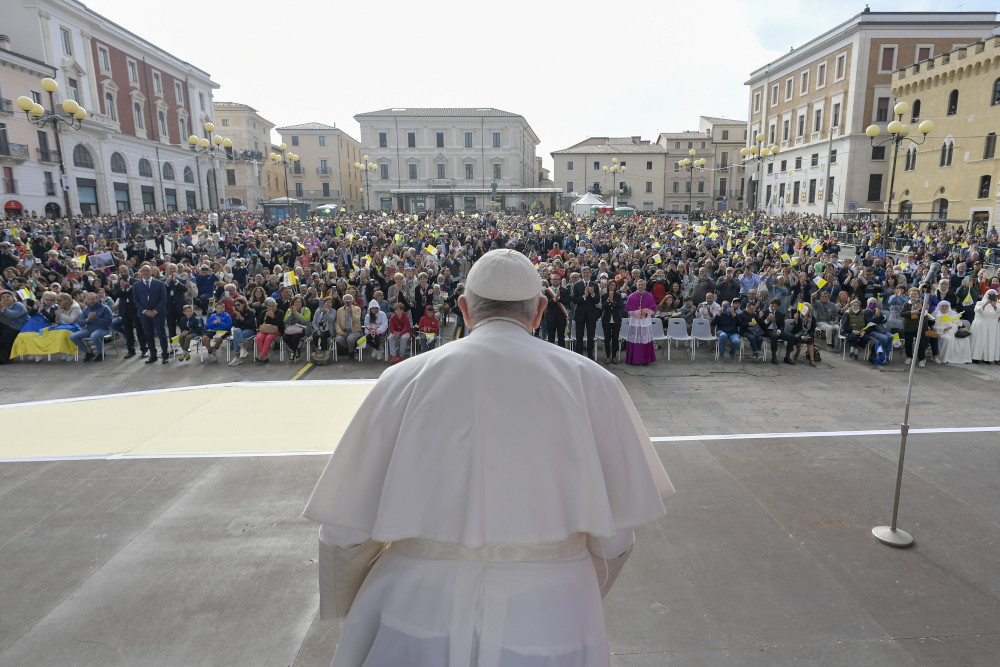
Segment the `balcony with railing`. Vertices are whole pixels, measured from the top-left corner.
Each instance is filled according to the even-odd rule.
[[[14,111],[14,106],[11,100],[4,98],[0,98],[0,113],[9,114],[13,115]]]
[[[333,172],[332,168],[328,167],[316,167],[316,173],[321,176],[330,176]]]
[[[39,162],[46,163],[57,164],[59,161],[59,155],[57,151],[48,149],[42,149],[40,148],[35,150],[37,150]]]
[[[26,160],[30,158],[28,146],[20,144],[5,142],[0,142],[0,159],[7,158],[18,160]]]

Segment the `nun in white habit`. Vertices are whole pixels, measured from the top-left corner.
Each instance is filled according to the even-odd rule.
[[[933,316],[935,320],[934,329],[938,333],[939,347],[939,358],[942,363],[961,364],[972,363],[971,344],[971,338],[967,336],[962,338],[956,338],[957,333],[961,327],[961,316],[952,309],[948,301],[942,300],[938,304]]]
[[[1000,306],[998,306],[998,292],[990,288],[975,307],[975,316],[970,329],[971,333],[972,359],[976,361],[1000,363]]]
[[[664,516],[663,499],[675,493],[622,382],[592,360],[531,336],[547,306],[537,272],[525,256],[512,250],[495,250],[483,256],[471,269],[459,304],[473,334],[387,369],[353,418],[307,504],[304,515],[323,524],[322,538],[345,548],[371,540],[390,544],[368,574],[342,625],[333,667],[404,665],[409,667],[559,665],[593,667],[610,665],[601,599],[631,551],[635,528]],[[447,391],[451,397],[453,425],[442,433],[440,398]]]

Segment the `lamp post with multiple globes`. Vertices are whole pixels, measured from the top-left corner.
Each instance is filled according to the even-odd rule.
[[[762,168],[764,163],[770,160],[774,160],[780,149],[777,144],[773,144],[769,147],[764,144],[765,138],[765,133],[758,133],[755,138],[755,142],[751,146],[742,148],[739,152],[745,163],[755,163],[755,168],[758,172],[758,176],[756,180],[754,210],[761,199],[760,194],[763,187],[763,179]]]
[[[612,216],[614,212],[617,206],[617,185],[616,178],[618,173],[624,174],[626,171],[626,165],[619,165],[618,157],[612,157],[612,166],[603,166],[603,170],[606,174],[611,173],[613,180],[613,185],[611,191],[611,202]]]
[[[218,188],[218,181],[219,157],[227,154],[227,149],[231,150],[233,145],[232,140],[218,135],[213,135],[215,127],[213,123],[207,121],[203,127],[208,136],[200,138],[193,134],[188,137],[188,142],[196,154],[196,168],[198,164],[197,154],[206,154],[213,162],[212,174],[215,193],[214,209],[219,209]],[[199,169],[199,181],[200,179],[200,167]],[[212,202],[209,202],[211,208]]]
[[[894,196],[894,185],[899,147],[905,140],[915,145],[921,145],[926,141],[927,135],[934,130],[934,123],[928,119],[919,124],[918,129],[922,136],[920,141],[909,138],[910,126],[902,122],[903,116],[910,111],[910,107],[908,103],[901,101],[894,106],[893,110],[897,118],[888,123],[887,128],[889,136],[880,141],[875,142],[881,131],[877,125],[872,124],[866,128],[866,133],[873,147],[884,145],[891,142],[893,146],[893,156],[891,168],[890,186],[887,195],[883,248],[887,250],[892,231],[891,222],[891,209]]]
[[[688,189],[689,197],[688,214],[693,213],[693,177],[695,168],[704,168],[706,162],[706,158],[699,158],[695,159],[696,153],[695,149],[689,149],[689,158],[685,158],[679,162],[679,166],[689,172],[689,182]]]
[[[364,170],[365,185],[363,188],[359,188],[362,193],[364,205],[366,211],[370,210],[369,177],[369,173],[372,172],[378,168],[376,164],[370,161],[369,155],[363,155],[363,163],[356,162],[354,165],[355,169]]]
[[[299,156],[294,153],[286,153],[287,145],[283,143],[279,145],[280,155],[273,152],[269,154],[270,161],[275,164],[281,164],[283,168],[285,184],[286,205],[290,201],[289,194],[287,176],[287,168],[289,163],[293,163],[299,161]]]
[[[64,124],[71,129],[80,129],[82,122],[87,116],[87,111],[72,98],[68,98],[61,103],[63,114],[57,113],[55,109],[54,93],[58,90],[58,84],[54,79],[46,77],[40,81],[40,87],[49,94],[50,108],[47,113],[43,106],[27,96],[17,97],[16,104],[26,115],[29,121],[40,128],[51,125],[54,133],[56,152],[58,156],[60,169],[60,186],[63,190],[67,218],[72,218],[72,212],[63,153],[61,149],[60,134],[60,124]]]

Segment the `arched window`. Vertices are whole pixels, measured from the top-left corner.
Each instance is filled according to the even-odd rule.
[[[112,172],[122,174],[127,173],[126,163],[123,157],[120,153],[116,152],[111,155],[110,164]]]
[[[89,151],[83,146],[83,145],[79,144],[74,148],[73,155],[74,167],[89,169],[94,169],[94,164],[93,159]]]
[[[106,112],[109,118],[113,121],[117,121],[116,106],[114,96],[109,92],[105,94],[105,98]]]
[[[137,129],[144,129],[142,109],[140,102],[135,102],[133,106],[135,124]]]
[[[162,176],[164,180],[168,180],[172,181],[175,179],[175,175],[174,170],[172,166],[169,162],[163,163],[162,172]]]
[[[911,123],[916,123],[920,117],[921,105],[921,101],[918,99],[913,101],[912,108],[912,114]]]
[[[151,165],[148,159],[145,158],[141,158],[138,163],[139,171],[140,176],[147,177],[152,177],[152,172]]]
[[[993,84],[991,105],[996,105],[1000,104],[1000,77]]]
[[[941,198],[934,201],[933,207],[934,217],[942,220],[947,219],[948,211],[948,200],[944,198]]]
[[[956,115],[957,113],[959,94],[957,89],[952,90],[949,96],[947,115]]]
[[[952,165],[954,142],[950,139],[946,139],[942,144],[939,165],[941,167],[947,167]]]
[[[189,166],[185,166],[183,172],[183,181],[186,183],[194,183],[195,181],[193,171]]]

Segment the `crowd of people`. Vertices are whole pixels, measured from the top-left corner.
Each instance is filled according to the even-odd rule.
[[[63,220],[8,220],[0,250],[0,364],[14,357],[78,359],[101,362],[106,341],[117,334],[124,340],[127,360],[140,355],[148,363],[190,360],[193,344],[212,362],[227,351],[230,365],[269,362],[276,347],[294,361],[308,349],[317,359],[356,358],[359,347],[391,363],[438,345],[447,324],[454,323],[454,337],[466,334],[459,302],[470,267],[490,249],[511,247],[525,254],[539,270],[549,303],[537,335],[610,366],[620,362],[647,365],[656,361],[656,345],[674,332],[697,333],[708,326],[719,363],[734,359],[746,341],[751,357],[777,362],[782,343],[785,363],[795,364],[802,353],[815,366],[825,345],[830,351],[843,339],[853,357],[881,364],[894,348],[923,363],[1000,362],[1000,277],[988,261],[1000,246],[995,230],[900,226],[890,244],[882,243],[880,225],[860,220],[829,220],[809,215],[770,216],[746,211],[711,211],[694,220],[677,220],[668,215],[604,216],[526,211],[490,213],[457,212],[418,214],[372,211],[272,222],[259,212],[172,213]],[[928,307],[923,327],[918,327],[925,296]]]

